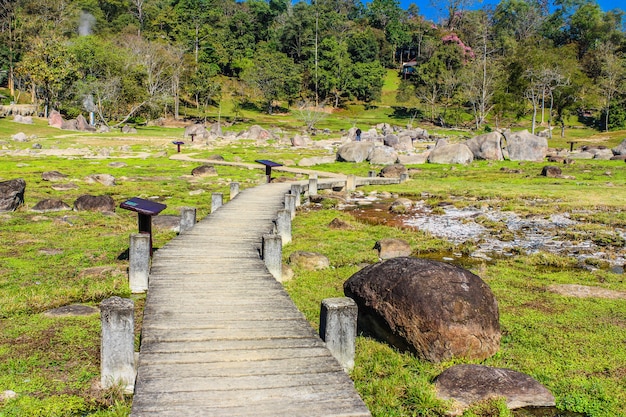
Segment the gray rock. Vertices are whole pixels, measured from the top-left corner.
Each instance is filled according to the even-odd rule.
[[[473,154],[475,159],[491,160],[500,161],[504,159],[502,151],[502,135],[497,132],[492,132],[474,137],[466,141],[465,144],[469,147]]]
[[[198,139],[208,139],[210,135],[209,131],[206,128],[203,124],[194,124],[185,127],[183,138],[191,138],[192,133],[194,136],[194,140]]]
[[[569,156],[570,159],[581,160],[592,159],[594,158],[594,154],[590,152],[572,152]]]
[[[292,253],[289,257],[289,263],[294,266],[302,269],[311,271],[316,270],[327,269],[330,265],[329,259],[325,256],[318,253],[301,251],[297,251]]]
[[[116,186],[115,177],[109,174],[93,174],[86,177],[85,181],[89,183],[99,183],[105,186]]]
[[[31,210],[38,212],[50,212],[70,210],[72,209],[69,205],[58,199],[45,199],[38,202]]]
[[[336,158],[337,157],[329,156],[321,156],[319,157],[313,157],[303,158],[298,162],[298,166],[304,167],[308,167],[323,164],[327,164],[335,162]]]
[[[247,139],[259,141],[266,141],[272,138],[272,136],[269,131],[257,125],[252,125],[248,130],[240,132],[237,136],[238,139]]]
[[[367,160],[375,145],[373,143],[361,141],[362,142],[351,142],[344,145],[338,148],[337,153],[337,160],[344,162],[362,162]]]
[[[304,135],[296,134],[291,140],[291,145],[295,147],[303,147],[308,146],[311,144],[311,140],[308,136]]]
[[[359,326],[363,331],[381,339],[402,350],[407,350],[428,361],[438,362],[460,357],[471,359],[485,359],[498,351],[500,342],[500,332],[498,306],[495,298],[488,285],[470,271],[445,263],[423,259],[404,257],[397,257],[366,267],[349,278],[344,284],[344,294],[355,300],[359,309]]]
[[[408,242],[402,239],[398,238],[386,238],[380,240],[376,242],[373,249],[377,250],[379,258],[383,260],[399,257],[411,256],[412,250]]]
[[[81,131],[90,132],[95,132],[96,130],[97,129],[93,126],[89,124],[89,123],[81,113],[76,119],[76,126],[77,130]]]
[[[126,125],[122,127],[121,131],[122,133],[133,134],[137,133],[137,129],[129,125]]]
[[[48,118],[48,122],[49,126],[58,128],[62,128],[64,121],[61,114],[57,111],[56,110],[52,110],[49,114]]]
[[[69,176],[58,171],[47,171],[42,173],[42,179],[45,181],[49,181],[54,182],[63,180]]]
[[[436,394],[441,400],[453,400],[451,415],[459,415],[473,403],[495,397],[504,397],[508,408],[513,409],[525,407],[542,407],[555,406],[555,399],[550,391],[534,379],[525,374],[508,369],[488,367],[489,366],[463,364],[450,367],[440,374],[435,381]]]
[[[428,157],[428,163],[447,164],[470,164],[473,160],[473,154],[469,147],[461,142],[456,144],[451,144],[440,146],[436,146],[430,153]]]
[[[22,132],[19,132],[11,136],[12,140],[16,142],[28,142],[28,138],[26,134]]]
[[[34,124],[32,116],[24,116],[17,114],[15,116],[14,114],[13,120],[14,122],[24,124]]]
[[[192,170],[191,175],[197,177],[201,177],[218,176],[218,173],[214,165],[202,165],[198,167],[197,167]]]
[[[375,146],[372,150],[367,158],[371,164],[380,165],[384,165],[395,164],[398,160],[398,155],[394,148],[387,146]]]
[[[515,161],[541,161],[545,159],[548,149],[547,139],[533,135],[526,130],[518,132],[505,131],[504,135],[509,159]]]
[[[24,199],[26,184],[25,179],[19,178],[0,182],[0,212],[15,211],[18,207],[24,203]]]
[[[618,146],[612,149],[614,155],[626,155],[626,139],[624,139]]]
[[[400,154],[398,157],[398,162],[402,164],[407,165],[425,164],[427,161],[429,155],[429,151],[424,153],[417,154],[411,155],[404,155]]]
[[[544,166],[542,169],[541,175],[547,177],[558,178],[562,176],[562,171],[559,167],[553,166]]]
[[[378,176],[386,178],[400,178],[402,174],[407,174],[408,172],[407,168],[401,164],[394,164],[385,166],[380,172]]]
[[[126,163],[117,161],[115,162],[111,162],[107,165],[114,168],[119,168],[126,167],[127,165]]]
[[[111,212],[115,212],[115,202],[111,196],[105,195],[98,196],[88,195],[82,195],[76,199],[73,205],[75,211],[81,211]]]
[[[332,229],[345,230],[349,230],[354,228],[348,223],[338,218],[334,218],[329,224],[328,227]]]

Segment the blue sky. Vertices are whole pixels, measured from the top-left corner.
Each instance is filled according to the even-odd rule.
[[[400,0],[402,9],[406,9],[411,2],[417,4],[422,14],[426,16],[429,19],[437,21],[438,20],[438,10],[431,5],[434,2],[430,0]],[[596,0],[596,1],[604,11],[607,11],[618,8],[626,11],[626,4],[624,4],[624,0]],[[482,3],[475,0],[474,8],[479,8],[486,4],[498,4],[500,0],[483,0]]]

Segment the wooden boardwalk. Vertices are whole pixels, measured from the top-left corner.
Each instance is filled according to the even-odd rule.
[[[262,235],[271,232],[277,211],[283,208],[284,194],[290,191],[291,183],[263,185],[242,191],[238,196],[201,221],[192,229],[174,239],[156,252],[153,260],[144,315],[136,384],[131,417],[240,416],[266,417],[371,416],[355,389],[352,382],[278,282],[271,276],[260,257]]]

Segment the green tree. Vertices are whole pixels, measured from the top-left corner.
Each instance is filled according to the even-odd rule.
[[[241,77],[247,84],[256,88],[260,91],[264,98],[267,110],[270,115],[273,111],[274,101],[282,99],[293,100],[299,92],[301,81],[301,75],[292,59],[283,53],[272,50],[266,45],[261,45],[255,55],[252,66],[243,70]]]
[[[345,42],[340,42],[331,36],[322,41],[320,45],[320,67],[319,84],[323,100],[327,97],[332,96],[335,108],[339,106],[341,98],[348,87],[352,70],[352,64],[348,52],[347,46]]]

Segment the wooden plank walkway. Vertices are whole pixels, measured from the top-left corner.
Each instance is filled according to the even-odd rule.
[[[244,190],[235,198],[198,223],[194,228],[174,239],[156,252],[153,260],[144,315],[136,384],[131,417],[238,416],[270,417],[370,416],[369,411],[357,393],[352,382],[278,282],[271,276],[260,257],[262,234],[271,232],[277,211],[283,208],[284,196],[292,185],[288,183],[267,184]]]

